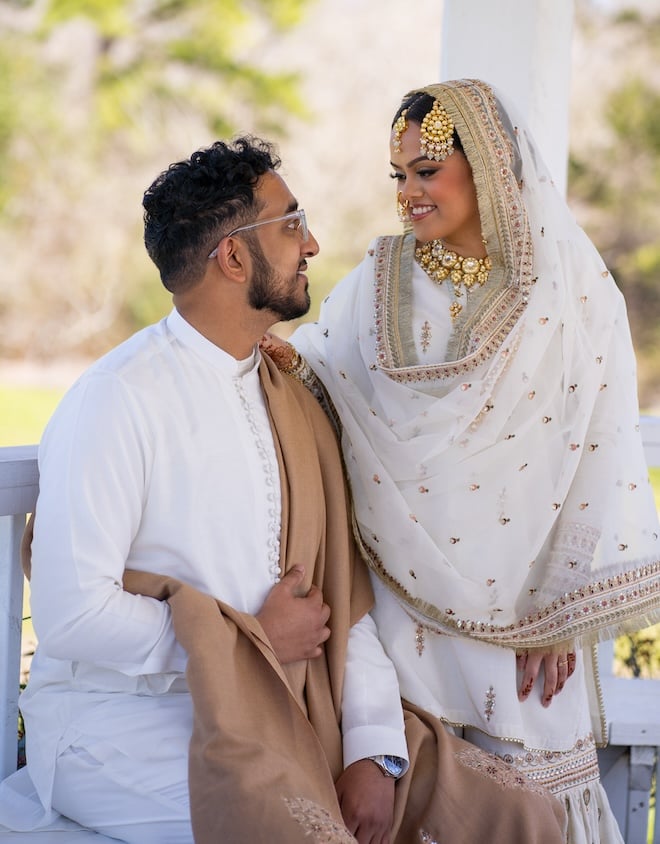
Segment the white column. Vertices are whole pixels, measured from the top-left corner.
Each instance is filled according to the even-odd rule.
[[[444,80],[466,77],[483,79],[498,88],[514,102],[530,128],[560,191],[565,194],[567,170],[569,95],[574,0],[444,0],[440,76]]]

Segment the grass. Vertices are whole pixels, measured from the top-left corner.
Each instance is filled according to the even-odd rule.
[[[62,395],[63,390],[14,386],[0,386],[0,446],[10,446],[34,444],[39,442],[45,426]]]

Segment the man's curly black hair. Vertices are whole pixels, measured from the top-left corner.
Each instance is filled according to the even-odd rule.
[[[208,255],[224,235],[236,227],[253,221],[261,209],[255,197],[255,186],[262,175],[279,167],[281,162],[272,144],[256,137],[242,136],[229,143],[218,141],[209,147],[195,152],[189,159],[175,163],[159,175],[144,194],[144,241],[148,254],[158,268],[164,286],[172,293],[182,292],[196,284],[204,275]]]

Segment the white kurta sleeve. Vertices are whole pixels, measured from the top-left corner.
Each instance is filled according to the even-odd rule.
[[[130,594],[122,590],[123,571],[130,565],[130,547],[140,527],[146,496],[165,493],[149,489],[149,475],[152,459],[148,420],[144,419],[140,404],[117,376],[99,372],[86,378],[70,391],[59,406],[46,431],[39,451],[40,485],[33,545],[31,596],[33,619],[41,653],[53,658],[91,664],[130,676],[184,671],[186,656],[174,637],[168,603]]]
[[[344,762],[346,767],[357,760],[381,754],[393,755],[408,760],[403,714],[396,671],[379,640],[374,620],[367,614],[350,629],[342,704],[342,719]]]

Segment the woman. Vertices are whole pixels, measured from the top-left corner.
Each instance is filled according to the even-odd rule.
[[[599,640],[658,620],[660,533],[639,436],[634,360],[623,299],[602,261],[555,189],[528,134],[507,113],[490,87],[480,81],[458,80],[414,91],[404,99],[391,128],[391,159],[404,235],[376,239],[363,261],[325,300],[318,324],[301,327],[291,340],[302,356],[288,355],[288,370],[307,378],[306,360],[328,392],[342,425],[343,448],[363,550],[371,566],[379,633],[398,670],[403,696],[436,715],[476,744],[494,751],[561,798],[568,808],[571,844],[622,841],[599,779],[595,744],[606,738],[592,645]]]

